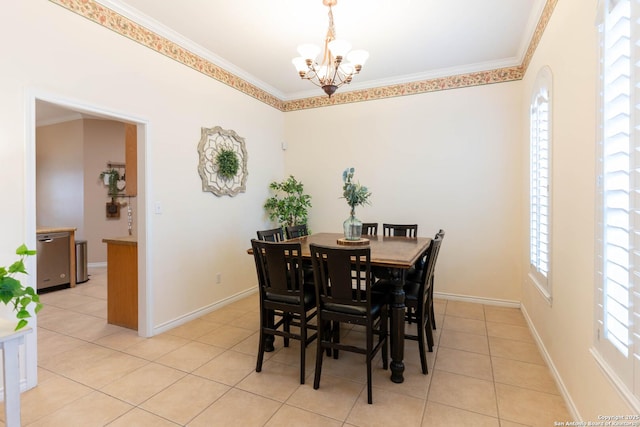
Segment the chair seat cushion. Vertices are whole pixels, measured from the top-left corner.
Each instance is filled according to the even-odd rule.
[[[404,287],[403,287],[405,294],[405,299],[408,300],[418,301],[419,300],[420,288],[420,284],[412,281],[406,281]]]
[[[345,304],[339,304],[328,302],[323,305],[324,309],[328,310],[347,314],[360,315],[366,315],[366,307],[362,306],[353,305]],[[374,294],[372,291],[371,311],[375,318],[378,316],[382,306],[387,304],[387,300],[386,295],[378,294]],[[354,292],[354,300],[355,298],[355,289]]]
[[[300,296],[296,295],[290,295],[270,292],[266,291],[266,299],[276,302],[280,302],[290,304],[300,304]],[[304,303],[305,307],[310,305],[315,304],[315,290],[313,285],[305,284],[303,288],[303,295]]]

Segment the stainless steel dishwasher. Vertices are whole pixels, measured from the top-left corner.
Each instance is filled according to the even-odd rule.
[[[37,289],[40,290],[70,283],[70,234],[67,232],[58,232],[54,233],[41,233],[37,234]]]

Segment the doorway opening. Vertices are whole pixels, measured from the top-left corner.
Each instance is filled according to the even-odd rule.
[[[72,220],[69,226],[77,228],[79,232],[77,239],[89,240],[89,250],[94,247],[99,256],[88,260],[89,265],[95,267],[106,266],[106,245],[101,239],[132,233],[137,240],[138,250],[138,270],[137,274],[138,294],[138,335],[147,337],[152,335],[151,315],[148,300],[149,293],[146,272],[148,255],[147,246],[145,174],[146,168],[146,122],[125,113],[115,113],[97,106],[93,106],[67,99],[41,94],[33,94],[29,100],[28,122],[27,189],[28,195],[28,232],[35,237],[38,227],[57,224],[40,224],[39,217],[54,218],[58,215],[65,215]],[[41,197],[38,193],[42,186],[39,175],[47,175],[55,181],[56,171],[54,167],[45,172],[38,171],[38,164],[42,162],[41,155],[54,147],[41,148],[38,142],[41,129],[50,129],[62,128],[71,133],[78,132],[75,143],[57,147],[58,157],[66,167],[57,175],[62,179],[75,179],[75,196],[64,193],[65,183],[57,197],[50,198],[51,202],[41,202],[49,197]],[[135,133],[136,144],[134,157],[135,181],[129,181],[136,190],[135,194],[122,192],[121,196],[111,198],[106,185],[102,185],[99,175],[111,165],[124,163],[124,158],[118,155],[119,150],[109,146],[108,139],[103,137],[125,127]],[[122,209],[123,215],[115,221],[107,216],[108,198],[116,201]],[[74,158],[64,160],[64,155],[60,155],[59,150]],[[40,209],[48,211],[46,215],[40,215]]]

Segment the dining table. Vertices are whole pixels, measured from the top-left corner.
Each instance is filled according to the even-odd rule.
[[[322,232],[287,240],[287,242],[300,242],[302,259],[311,259],[310,244],[314,244],[337,247],[348,247],[344,244],[358,244],[371,249],[370,262],[372,266],[387,268],[392,272],[393,281],[393,288],[390,292],[389,304],[390,318],[391,361],[390,366],[392,383],[402,383],[404,379],[404,360],[405,299],[404,286],[406,278],[406,273],[429,247],[432,239],[427,237],[381,236],[365,235],[359,242],[345,242],[343,233]]]

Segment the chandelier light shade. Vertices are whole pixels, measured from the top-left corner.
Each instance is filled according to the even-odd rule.
[[[323,0],[323,4],[329,7],[329,25],[324,44],[324,49],[321,53],[321,48],[313,44],[302,44],[298,46],[299,57],[294,58],[292,62],[301,78],[309,81],[322,88],[329,97],[342,85],[350,83],[354,75],[360,72],[369,55],[365,50],[351,50],[351,44],[347,41],[336,38],[332,10],[332,6],[337,5],[337,0]]]

